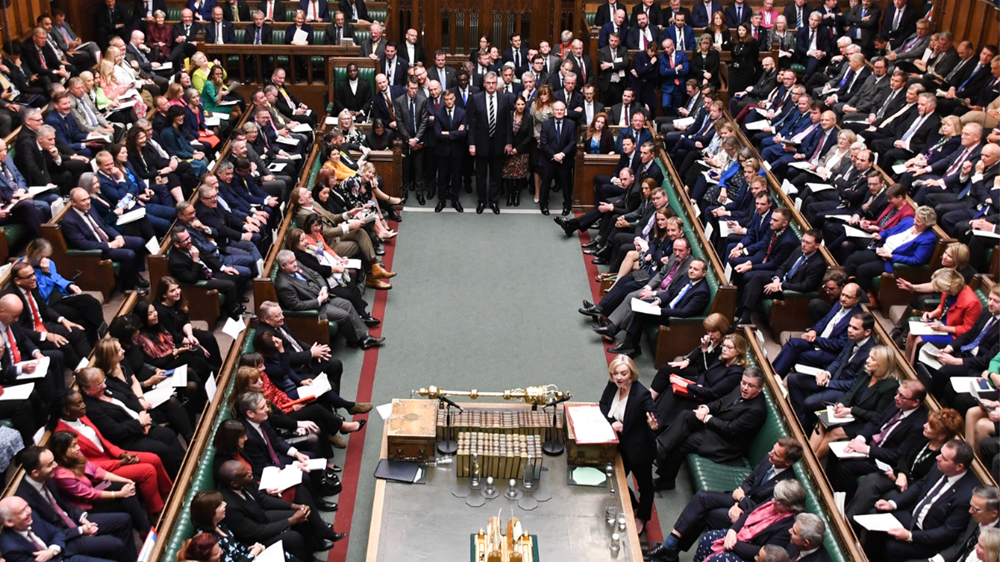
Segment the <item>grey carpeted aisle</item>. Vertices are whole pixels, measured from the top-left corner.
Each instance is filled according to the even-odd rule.
[[[433,384],[446,389],[502,390],[538,384],[553,384],[573,394],[575,400],[597,402],[607,380],[607,364],[598,336],[587,329],[587,321],[575,311],[591,293],[577,238],[567,239],[549,218],[536,213],[474,214],[474,200],[465,195],[466,213],[403,212],[392,268],[400,274],[393,281],[383,319],[384,348],[380,349],[371,400],[378,405],[410,396],[411,390]],[[372,477],[377,461],[384,420],[373,410],[369,417],[354,513],[349,529],[342,520],[335,525],[338,531],[350,530],[349,561],[365,560],[375,483]],[[352,398],[361,366],[361,354],[351,353],[345,360],[344,395]],[[656,500],[661,519],[673,522],[680,507],[670,508],[665,500]],[[644,382],[652,379],[652,359],[647,352],[640,364]],[[530,199],[523,196],[521,209],[534,209]],[[689,497],[684,481],[675,495]],[[469,522],[470,529],[481,527],[480,522]],[[431,201],[424,209],[434,208]]]

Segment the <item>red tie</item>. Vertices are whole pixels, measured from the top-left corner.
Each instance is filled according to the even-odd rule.
[[[21,355],[17,347],[15,339],[13,333],[8,325],[7,332],[8,340],[14,363],[16,364],[21,362]]]
[[[39,56],[42,68],[47,70],[48,69],[43,52],[42,53],[41,48],[39,48],[38,53],[39,51]]]
[[[55,511],[60,517],[69,529],[74,529],[77,525],[58,504],[54,497],[46,486],[43,483],[42,488],[43,492]]]
[[[44,326],[41,318],[34,298],[30,291],[26,295],[32,315],[34,326],[36,332],[45,333],[47,331]]]
[[[27,533],[33,544],[40,550],[45,550],[49,547],[34,533],[33,533],[29,527]]]
[[[777,233],[773,234],[766,253],[763,262],[767,262],[778,235],[777,236]]]
[[[273,20],[273,13],[274,3],[273,1],[268,3],[268,14],[267,18]]]

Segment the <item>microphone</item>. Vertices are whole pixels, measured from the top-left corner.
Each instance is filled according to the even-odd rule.
[[[450,406],[456,408],[460,412],[464,411],[460,406],[448,397],[441,395],[443,396],[437,396],[439,400],[444,402]]]

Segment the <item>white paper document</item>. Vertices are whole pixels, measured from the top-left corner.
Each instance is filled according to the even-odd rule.
[[[719,183],[718,179],[712,177],[710,171],[706,171],[702,172],[702,174],[706,182],[706,183],[714,185]]]
[[[834,215],[826,215],[826,219],[831,219],[838,220],[843,222],[847,222],[851,220],[851,215],[841,214]]]
[[[835,415],[833,406],[828,406],[826,411],[830,421],[835,422],[850,423],[856,420],[852,415],[848,415],[840,417]]]
[[[872,234],[856,228],[849,225],[844,225],[845,233],[848,237],[859,238],[865,238],[867,239],[872,238]]]
[[[762,166],[768,171],[770,171],[772,167],[770,163],[768,161],[764,160],[763,162],[762,160]]]
[[[182,365],[164,373],[168,377],[157,386],[167,385],[175,388],[187,386],[187,365]]]
[[[876,459],[875,458],[876,465],[878,469],[882,472],[886,472],[892,469],[891,465],[888,464],[880,460]]]
[[[973,235],[983,237],[996,239],[1000,239],[1000,234],[991,231],[974,229],[972,232]]]
[[[206,394],[209,402],[213,401],[217,391],[217,385],[216,381],[214,377],[214,373],[210,373],[209,377],[206,379],[205,386]]]
[[[158,255],[161,247],[159,243],[153,235],[147,242],[145,246],[148,251],[149,251],[150,255]]]
[[[296,146],[299,144],[299,140],[295,138],[280,136],[276,137],[276,142],[290,146]]]
[[[933,369],[940,369],[942,366],[938,358],[940,354],[940,350],[935,346],[929,343],[922,346],[918,354],[918,361]],[[961,392],[969,392],[968,388],[967,388]]]
[[[383,420],[387,419],[391,416],[392,410],[392,403],[388,403],[378,406],[375,408]]]
[[[789,168],[790,167],[802,170],[808,170],[812,166],[806,161],[796,161],[789,164]]]
[[[305,30],[301,29],[297,29],[294,34],[292,40],[292,44],[306,43],[308,40],[308,34]]]
[[[712,223],[708,222],[707,222],[704,227],[704,231],[705,237],[706,240],[710,240],[713,232],[714,232],[714,227]]]
[[[332,126],[337,124],[337,118],[333,116],[327,116],[324,122],[326,126]]]
[[[28,188],[28,193],[32,196],[36,196],[40,194],[57,188],[56,184],[48,184],[44,186],[32,186]]]
[[[981,380],[980,377],[959,376],[957,377],[952,377],[950,381],[955,392],[958,393],[972,393],[972,388],[976,383],[976,381]]]
[[[362,266],[360,259],[348,259],[348,260],[345,266],[348,269],[356,269],[360,270]]]
[[[131,223],[136,221],[146,216],[146,211],[145,207],[138,207],[138,208],[123,214],[119,216],[117,221],[117,225],[122,225]]]
[[[166,384],[159,384],[156,388],[149,390],[144,393],[145,400],[150,403],[151,408],[154,409],[165,403],[173,396],[175,389],[174,387]]]
[[[241,318],[237,320],[230,317],[227,320],[223,328],[223,332],[235,340],[237,339],[239,335],[246,327],[244,320]]]
[[[905,164],[895,164],[891,166],[894,173],[901,174],[905,173],[906,169],[906,168]]]
[[[307,124],[299,124],[299,125],[291,129],[292,132],[301,133],[312,133],[312,128]]]
[[[725,238],[732,234],[732,229],[729,224],[729,221],[721,220],[719,221],[720,233],[720,238]]]
[[[259,490],[276,489],[283,491],[288,489],[301,483],[303,472],[295,464],[289,465],[282,469],[272,466],[264,468],[261,475]]]
[[[239,100],[222,100],[217,103],[217,105],[222,106],[232,106],[237,104]]]
[[[727,281],[727,282],[731,282],[731,280],[733,272],[733,267],[731,263],[727,262],[724,270],[724,274]]]
[[[169,62],[165,62],[158,64],[160,65],[153,70],[160,71],[164,71],[171,70],[173,69],[173,65],[171,61],[167,61]]]
[[[695,118],[691,117],[682,118],[674,119],[673,123],[674,127],[688,127],[695,123]]]
[[[834,189],[834,186],[829,184],[808,182],[806,185],[810,188],[813,193],[817,193],[823,191]]]
[[[617,442],[617,436],[605,417],[601,412],[599,406],[594,404],[576,405],[567,407],[569,422],[573,428],[577,444],[610,443]]]
[[[211,116],[206,116],[204,122],[206,127],[215,127],[220,125],[221,120],[216,114]]]
[[[861,526],[870,531],[879,531],[884,532],[890,529],[901,528],[905,527],[890,513],[880,513],[876,514],[855,515],[854,520]]]
[[[25,373],[23,372],[16,377],[16,380],[29,380],[43,378],[46,376],[51,361],[48,356],[44,356],[40,359],[31,359],[15,364],[18,366],[23,367],[29,364],[35,364],[36,367],[32,373]]]
[[[783,192],[787,195],[791,196],[796,194],[799,192],[798,188],[786,179],[782,183],[781,188]]]
[[[824,371],[824,369],[805,365],[801,364],[795,364],[792,369],[792,372],[796,372],[802,374],[812,376],[816,376],[820,373]]]
[[[851,452],[849,453],[844,450],[849,442],[850,441],[840,441],[838,442],[831,442],[829,445],[830,451],[839,458],[844,459],[859,458],[868,458],[867,454],[856,452]]]
[[[636,313],[658,316],[662,313],[660,307],[637,298],[633,298],[630,303],[632,311]]]
[[[283,547],[283,541],[279,541],[269,546],[263,551],[255,557],[253,562],[284,562],[285,558]]]
[[[34,387],[34,383],[29,383],[18,385],[5,387],[2,395],[0,395],[0,401],[9,400],[24,400],[28,399]]]
[[[930,336],[935,335],[946,335],[942,332],[936,331],[930,328],[930,324],[918,321],[914,321],[910,320],[909,325],[911,334],[917,336],[922,336],[926,335]]]
[[[112,141],[111,135],[106,133],[90,132],[86,138],[87,141],[96,140],[104,141],[108,143]]]
[[[745,126],[747,130],[754,131],[762,131],[769,127],[769,123],[765,120],[759,120],[753,122],[747,123]]]
[[[268,169],[272,172],[279,173],[287,167],[287,163],[272,163],[268,165]]]
[[[311,397],[318,397],[332,390],[332,386],[330,384],[327,376],[325,373],[321,373],[320,375],[312,379],[312,384],[298,387],[298,392],[299,398]]]
[[[122,111],[131,108],[136,105],[136,100],[133,100],[122,102],[117,106],[110,109],[113,112]]]
[[[304,463],[306,471],[323,470],[326,468],[326,458],[315,458],[309,460]]]

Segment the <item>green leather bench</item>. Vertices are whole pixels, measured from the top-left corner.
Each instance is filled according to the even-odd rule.
[[[788,435],[787,431],[769,389],[765,387],[764,394],[768,410],[765,423],[754,439],[748,451],[749,457],[745,459],[742,466],[734,466],[718,464],[697,455],[688,455],[686,461],[697,491],[729,492],[740,486],[746,476],[750,474],[753,467],[765,457],[779,438]],[[830,530],[832,526],[815,490],[812,486],[810,477],[805,470],[801,461],[793,466],[797,479],[803,486],[806,492],[806,511],[820,516],[826,524],[827,528],[824,544],[833,562],[849,562]],[[752,355],[748,355],[749,365],[753,366],[757,363]]]
[[[168,7],[167,9],[166,20],[171,21],[181,21],[181,14],[184,8],[178,7]]]
[[[359,80],[364,80],[368,81],[372,92],[376,92],[375,79],[377,72],[377,68],[365,67],[359,67]],[[346,66],[335,66],[332,86],[334,91],[340,82],[347,79],[347,71]],[[327,105],[326,111],[328,115],[333,115],[335,105],[332,99]],[[312,185],[314,178],[310,176],[310,182],[306,185]],[[358,33],[356,30],[355,36],[356,38]]]
[[[231,413],[226,405],[232,392],[235,377],[231,377],[230,382],[224,391],[224,395],[212,425],[211,436],[205,449],[199,457],[197,466],[193,474],[183,501],[183,508],[180,512],[175,526],[168,538],[168,543],[161,560],[175,561],[178,553],[185,541],[193,537],[194,529],[190,515],[190,506],[196,494],[205,490],[212,490],[216,489],[212,471],[215,452],[211,444],[216,431],[222,422],[231,418]],[[253,350],[253,340],[255,329],[249,327],[243,350],[244,354]]]
[[[377,21],[383,24],[386,22],[388,14],[388,10],[384,9],[369,9],[368,11],[369,19],[372,21]]]
[[[589,28],[595,26],[596,18],[596,12],[585,12],[585,20]]]

